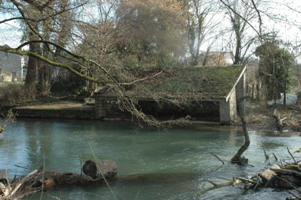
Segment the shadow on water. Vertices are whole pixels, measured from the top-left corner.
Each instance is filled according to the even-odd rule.
[[[241,127],[221,126],[194,126],[170,129],[166,131],[150,128],[138,129],[138,126],[129,123],[89,121],[85,120],[49,120],[25,119],[16,121],[13,128],[7,131],[0,142],[0,155],[4,158],[0,160],[0,168],[6,168],[10,170],[12,175],[23,175],[28,173],[32,170],[38,168],[44,163],[47,170],[56,170],[62,172],[80,173],[80,167],[79,154],[84,161],[92,158],[90,144],[97,159],[110,159],[116,161],[118,168],[118,177],[110,181],[111,188],[118,199],[141,199],[145,200],[162,199],[256,199],[258,194],[263,199],[270,197],[284,196],[288,194],[272,190],[263,190],[257,193],[246,192],[238,187],[229,187],[211,191],[201,197],[195,196],[198,192],[211,185],[201,179],[209,179],[219,183],[226,182],[234,176],[251,176],[269,166],[268,163],[264,163],[264,154],[262,148],[264,146],[268,154],[275,153],[279,158],[291,159],[286,150],[287,145],[293,151],[300,148],[300,135],[287,133],[283,135],[267,133],[250,132],[251,145],[245,154],[253,166],[242,167],[233,165],[228,162],[243,142]],[[58,190],[54,189],[43,194],[43,199],[52,199],[51,195],[64,199],[114,199],[110,189],[103,183],[91,184],[93,185],[79,187],[75,186]],[[227,163],[223,166],[220,161],[210,154],[212,151]],[[28,199],[40,199],[40,193],[28,197]],[[29,169],[18,168],[14,165],[24,166]],[[296,155],[296,159],[300,159],[300,155]]]

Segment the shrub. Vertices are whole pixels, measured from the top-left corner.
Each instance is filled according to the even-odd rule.
[[[0,94],[1,100],[2,102],[0,103],[4,106],[11,106],[34,99],[35,97],[35,91],[26,90],[24,86],[25,85],[11,83],[10,84],[2,85]]]

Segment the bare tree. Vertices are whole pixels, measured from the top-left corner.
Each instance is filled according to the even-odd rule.
[[[202,45],[206,42],[210,41],[207,48],[209,53],[212,44],[218,39],[219,35],[217,28],[220,24],[220,20],[217,20],[215,14],[218,13],[220,8],[217,1],[199,0],[184,0],[183,3],[184,15],[186,19],[186,25],[188,41],[188,49],[190,56],[190,65],[198,65],[200,61],[202,56],[204,57],[207,55],[201,55],[204,53],[200,51]],[[203,66],[205,62],[203,58]]]
[[[247,55],[252,44],[254,44],[255,40],[258,36],[250,36],[250,34],[248,34],[250,27],[249,25],[256,16],[257,18],[256,11],[253,6],[253,1],[250,0],[246,1],[230,1],[232,0],[223,1],[221,0],[227,10],[226,15],[228,15],[230,20],[231,26],[231,28],[234,34],[235,45],[234,50],[234,64],[240,64],[244,63]]]

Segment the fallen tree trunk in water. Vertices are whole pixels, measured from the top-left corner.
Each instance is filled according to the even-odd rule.
[[[110,160],[105,160],[103,161],[97,161],[98,168],[102,170],[103,176],[91,177],[88,175],[81,175],[69,172],[62,173],[54,171],[48,171],[40,170],[42,171],[35,170],[27,175],[22,177],[17,178],[9,183],[4,185],[5,187],[2,186],[0,192],[0,199],[18,199],[23,197],[26,195],[51,187],[56,186],[81,185],[88,184],[93,182],[102,181],[105,179],[113,177],[117,175],[117,166],[115,162]]]

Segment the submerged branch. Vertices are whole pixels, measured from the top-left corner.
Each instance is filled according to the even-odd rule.
[[[233,186],[243,182],[242,179],[234,177],[233,180],[225,183],[217,184],[211,181],[207,180],[204,180],[212,184],[214,186],[209,188],[208,188],[198,193],[198,196],[200,196],[212,190],[228,186]]]
[[[221,161],[224,166],[224,161],[218,157],[218,156],[211,152],[212,155],[216,157],[219,161]]]
[[[294,161],[296,165],[297,163],[297,162],[294,157],[290,151],[288,147],[287,148],[288,152]]]

